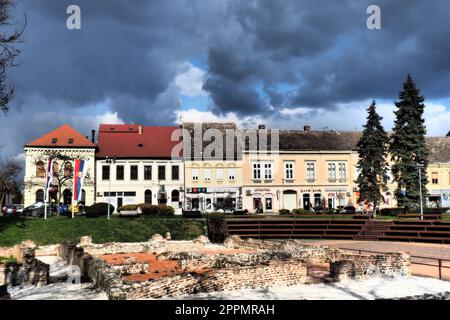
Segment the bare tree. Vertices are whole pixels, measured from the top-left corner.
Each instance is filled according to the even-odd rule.
[[[16,160],[0,160],[0,205],[8,194],[13,194],[20,190],[21,182],[20,173],[21,175],[22,167]]]
[[[10,10],[17,4],[17,0],[0,0],[0,80],[0,110],[6,114],[9,108],[9,102],[14,93],[14,86],[7,83],[7,71],[9,67],[18,66],[15,63],[15,59],[20,53],[22,51],[15,46],[22,41],[22,37],[26,24],[26,17],[25,15],[21,21],[15,23],[11,23],[10,14]]]

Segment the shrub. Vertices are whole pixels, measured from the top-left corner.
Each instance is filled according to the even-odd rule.
[[[288,215],[290,214],[290,210],[286,209],[280,209],[279,212],[280,215]]]
[[[206,215],[207,219],[212,220],[221,220],[225,219],[225,213],[220,213],[216,212],[214,213],[210,213]]]
[[[164,205],[153,205],[144,203],[137,205],[141,208],[143,216],[144,215],[151,216],[156,216],[167,217],[172,216],[175,214],[175,210],[173,207]]]
[[[12,256],[8,256],[10,257],[0,257],[0,264],[4,264],[13,263],[17,262],[17,259]]]
[[[139,205],[135,204],[127,204],[129,205],[125,205],[118,208],[118,212],[127,211],[137,211],[139,209]]]
[[[296,209],[292,209],[291,214],[299,215],[302,214],[314,214],[315,212],[308,210],[306,210],[302,208],[298,208]]]
[[[97,217],[105,215],[107,215],[108,209],[108,203],[96,203],[86,208],[86,216],[89,217]],[[111,214],[114,212],[115,208],[113,205],[109,205]]]
[[[182,212],[182,216],[185,218],[202,218],[203,216],[201,212],[199,211],[189,211],[183,210]]]

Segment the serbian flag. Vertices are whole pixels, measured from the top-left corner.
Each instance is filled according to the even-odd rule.
[[[45,177],[45,202],[48,202],[49,200],[49,193],[53,176],[53,158],[49,158],[47,162],[46,172]]]
[[[77,159],[75,160],[74,177],[74,189],[73,196],[74,194],[73,200],[76,201],[81,201],[82,195],[82,191],[84,180],[84,179],[86,172],[86,162],[83,160]]]

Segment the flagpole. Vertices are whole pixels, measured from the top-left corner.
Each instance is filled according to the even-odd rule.
[[[44,219],[47,219],[47,198],[46,200],[47,196],[48,195],[45,195],[44,204]]]

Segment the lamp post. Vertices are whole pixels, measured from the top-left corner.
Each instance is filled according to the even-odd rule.
[[[111,165],[115,163],[116,162],[116,158],[114,157],[109,157],[107,156],[105,162],[109,164],[109,187],[108,200],[108,204],[107,219],[110,219],[110,207],[111,189]]]
[[[419,163],[418,162],[417,167],[419,171],[419,182],[420,200],[420,212],[421,220],[423,220],[423,206],[422,189],[422,179],[421,172],[424,165],[423,163]]]

